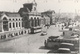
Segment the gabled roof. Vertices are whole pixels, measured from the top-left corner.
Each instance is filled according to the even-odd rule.
[[[31,13],[32,9],[33,3],[25,3],[24,5],[23,3],[24,9],[27,8],[28,8]]]
[[[16,12],[11,12],[13,13],[4,13],[9,17],[20,17],[20,14]]]
[[[19,12],[24,12],[22,11],[26,12],[28,12],[30,11],[26,8],[20,8]]]
[[[0,15],[1,17],[3,13],[9,17],[20,17],[20,14],[16,12],[0,12]]]

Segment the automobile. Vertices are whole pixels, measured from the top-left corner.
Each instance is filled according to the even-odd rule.
[[[59,46],[59,43],[57,42],[54,43],[55,39],[56,39],[60,36],[51,36],[47,38],[47,41],[46,39],[44,43],[45,47],[49,48],[53,48],[55,44],[56,49],[58,44]]]
[[[70,43],[61,43],[60,46],[62,48],[68,48],[72,51],[76,50],[75,49],[74,44]]]
[[[71,50],[68,48],[59,48],[57,52],[58,53],[71,53]]]
[[[79,38],[79,35],[77,34],[75,34],[70,37],[72,38]]]
[[[41,36],[47,35],[47,32],[43,32],[42,31]]]

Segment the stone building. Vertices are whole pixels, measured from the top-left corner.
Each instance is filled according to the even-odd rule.
[[[42,17],[44,21],[43,22],[44,25],[50,25],[50,19],[46,14],[42,13]]]
[[[41,21],[43,20],[41,17],[41,13],[37,12],[37,2],[36,4],[35,0],[31,3],[27,3],[23,4],[23,7],[21,8],[20,9],[18,12],[21,16],[22,18],[23,16],[23,26],[26,28],[30,28],[37,27],[35,28],[40,27],[41,27],[41,23],[42,25]]]
[[[50,25],[54,23],[55,23],[55,11],[53,10],[50,10],[46,11],[41,13],[41,14],[50,18],[50,22],[49,20],[50,24]]]
[[[0,39],[8,39],[15,36],[22,35],[27,33],[27,30],[24,29],[23,24],[22,18],[19,13],[15,12],[0,12]]]
[[[20,29],[24,28],[22,26],[22,17],[19,17],[21,16],[17,13],[15,13],[3,12],[0,17],[0,25],[1,23],[0,30],[2,32],[7,31],[11,31]]]

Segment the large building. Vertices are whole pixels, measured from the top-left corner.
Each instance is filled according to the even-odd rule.
[[[42,14],[42,16],[46,16],[46,20],[47,20],[47,17],[50,18],[50,26],[51,24],[55,23],[55,11],[54,10],[49,10],[41,13]],[[49,20],[48,23],[49,23]],[[47,22],[46,23],[47,23]]]
[[[41,15],[38,11],[37,13],[37,3],[35,1],[35,0],[31,3],[27,3],[23,4],[23,7],[19,9],[21,10],[18,11],[21,16],[22,18],[23,16],[23,26],[26,28],[30,28],[37,27],[35,28],[40,27],[41,27],[42,22],[41,24],[42,20]]]
[[[24,28],[22,26],[22,17],[19,17],[21,16],[17,13],[13,13],[5,12],[7,13],[3,12],[0,17],[0,26],[1,24],[0,29],[1,32],[7,31],[11,31],[19,29],[20,29]]]
[[[22,35],[24,33],[26,33],[26,31],[23,26],[23,23],[22,18],[19,13],[15,12],[0,12],[0,39],[4,39],[15,36]]]
[[[44,21],[43,22],[44,25],[50,25],[50,17],[48,16],[43,12],[42,14],[41,12],[42,17]]]

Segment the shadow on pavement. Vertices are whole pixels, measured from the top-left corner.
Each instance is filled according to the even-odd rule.
[[[49,50],[51,50],[46,53],[57,53],[57,50],[55,49],[51,49],[44,47],[46,46],[42,46],[38,49]]]
[[[50,50],[51,50],[51,49],[44,47],[46,46],[42,46],[38,49]]]
[[[51,51],[47,52],[48,53],[57,53],[57,50],[49,50]]]

